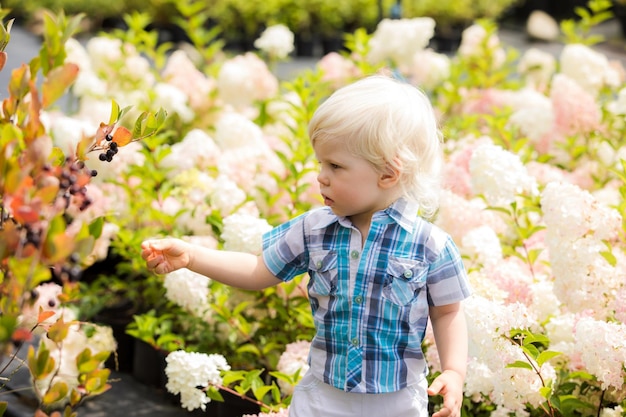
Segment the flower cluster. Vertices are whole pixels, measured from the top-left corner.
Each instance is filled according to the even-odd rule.
[[[166,360],[167,364],[165,370],[168,380],[166,387],[168,391],[174,394],[180,394],[182,407],[190,411],[197,408],[206,409],[206,404],[211,401],[203,390],[212,385],[221,385],[222,381],[221,372],[231,369],[226,360],[222,355],[214,354],[208,355],[195,352],[176,351],[168,354]]]

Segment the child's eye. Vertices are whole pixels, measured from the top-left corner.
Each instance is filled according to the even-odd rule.
[[[340,168],[340,166],[336,164],[330,163],[332,164],[329,164],[331,168],[332,169],[336,169]]]

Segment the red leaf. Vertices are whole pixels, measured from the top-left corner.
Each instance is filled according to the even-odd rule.
[[[19,328],[14,331],[12,336],[12,340],[16,342],[27,342],[31,340],[32,338],[32,333],[28,330],[23,328]]]

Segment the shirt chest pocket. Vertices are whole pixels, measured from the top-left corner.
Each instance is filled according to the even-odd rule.
[[[410,259],[390,258],[387,267],[387,272],[385,280],[383,284],[383,297],[388,300],[397,305],[403,306],[413,303],[418,297],[420,292],[426,284],[428,265],[420,261]]]
[[[336,293],[338,276],[337,257],[336,251],[317,251],[310,254],[309,267],[310,280],[308,286],[310,294],[314,295],[327,296]]]

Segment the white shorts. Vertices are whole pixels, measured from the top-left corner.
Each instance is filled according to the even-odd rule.
[[[307,372],[300,382],[296,385],[289,411],[289,417],[362,417],[366,416],[387,417],[428,417],[428,407],[427,382],[425,378],[417,385],[411,386],[396,392],[379,394],[370,394],[345,392],[322,382],[311,374],[311,372]]]

